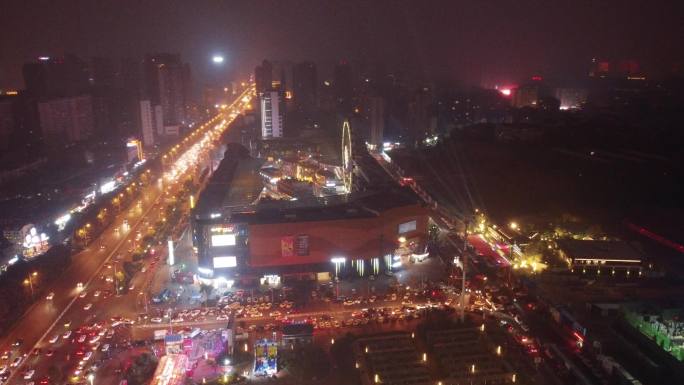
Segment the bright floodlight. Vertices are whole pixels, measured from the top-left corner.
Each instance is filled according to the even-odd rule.
[[[224,62],[224,57],[220,55],[214,55],[212,59],[213,62],[217,64],[220,64]]]

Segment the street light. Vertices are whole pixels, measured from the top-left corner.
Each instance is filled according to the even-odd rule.
[[[33,272],[26,277],[28,278],[24,280],[24,285],[29,285],[32,299],[33,299],[34,295],[33,282],[33,277],[35,277],[39,274],[35,271]]]
[[[509,227],[513,230],[517,230],[518,228],[518,224],[515,222],[510,222]]]

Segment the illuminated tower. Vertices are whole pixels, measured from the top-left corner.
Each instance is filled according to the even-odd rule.
[[[352,184],[352,177],[353,167],[352,152],[351,129],[348,120],[344,120],[342,128],[342,144],[341,148],[342,152],[342,168],[343,182],[346,189],[348,193],[351,192]]]

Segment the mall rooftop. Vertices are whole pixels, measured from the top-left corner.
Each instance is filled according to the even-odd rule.
[[[389,183],[385,177],[378,185],[368,184],[364,190],[345,195],[318,197],[296,200],[260,199],[264,186],[264,180],[259,172],[263,164],[261,160],[250,157],[245,148],[237,144],[229,144],[224,159],[212,176],[200,198],[194,211],[195,218],[200,220],[215,219],[224,222],[228,216],[231,222],[252,223],[250,224],[344,219],[376,217],[381,212],[395,208],[421,204],[420,199],[407,187],[402,187],[395,183]],[[371,176],[379,172],[372,167],[378,163],[364,161]]]

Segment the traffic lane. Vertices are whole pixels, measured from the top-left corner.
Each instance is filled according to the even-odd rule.
[[[128,217],[128,219],[133,219],[143,212],[143,201],[149,201],[148,196],[144,190],[143,193],[143,198],[132,208],[122,212],[118,217]],[[89,254],[88,257],[87,263],[78,263],[78,261],[74,261],[78,264],[78,266],[82,267],[81,271],[75,271],[73,270],[69,272],[71,274],[84,275],[90,272],[90,267],[97,266],[95,258],[92,258],[92,253],[88,253],[89,250],[86,250],[83,255]],[[121,234],[114,231],[114,236],[111,238],[115,238],[109,242],[117,242],[116,238],[120,238]],[[114,252],[118,251],[124,244],[119,241],[116,245]],[[131,230],[134,230],[140,226],[140,220],[138,220]],[[101,239],[105,237],[104,233],[100,239],[100,244],[104,244],[106,240]],[[157,197],[153,203],[158,204],[160,199]],[[167,189],[166,194],[169,195],[169,193],[173,191],[173,189]],[[35,328],[35,324],[30,330],[39,330],[42,328]],[[68,286],[63,287],[64,292],[60,294],[65,294]],[[21,327],[18,331],[26,335],[26,330],[21,331]],[[124,239],[132,234],[126,234],[122,237]],[[31,337],[36,339],[40,339],[40,336],[32,336]],[[52,306],[59,306],[54,301]],[[173,186],[177,186],[177,182],[170,185]],[[107,258],[111,257],[113,253],[110,253]],[[93,241],[93,244],[97,243],[97,239]],[[73,302],[68,301],[66,306]],[[89,280],[92,280],[92,276]],[[59,295],[56,292],[55,295]],[[146,210],[149,212],[149,209]],[[127,240],[130,241],[130,238]],[[78,257],[74,259],[78,259]]]
[[[87,276],[90,272],[92,268],[97,266],[98,259],[93,257],[92,253],[88,253],[89,250],[85,250],[80,259],[86,258],[87,253],[88,257],[85,263],[78,263],[79,255],[75,256],[75,265],[79,266],[81,269],[72,269],[64,276],[72,275],[83,276]],[[142,194],[143,198],[141,198],[140,205],[124,211],[117,215],[117,218],[125,217],[132,218],[136,217],[136,214],[140,214],[146,209],[149,212],[147,208],[143,209],[143,201],[149,202],[147,191],[143,191]],[[29,340],[39,340],[43,334],[38,335],[42,327],[36,327],[36,325],[33,321],[29,329],[18,327],[15,332],[11,334],[22,334],[22,337],[26,336],[28,331],[35,331],[36,333],[30,336]],[[69,291],[69,284],[64,280],[52,286],[63,294],[67,294]],[[116,242],[116,238],[121,237],[121,234],[114,232],[113,238],[115,238],[109,242]],[[35,319],[37,316],[40,320],[39,314],[35,313],[32,315],[28,313],[28,317]],[[147,188],[153,193],[157,190],[154,185]],[[153,204],[159,204],[159,195],[152,203]],[[141,224],[139,219],[134,226],[134,228],[138,228]],[[116,243],[116,249],[120,249],[123,243]],[[66,303],[66,306],[72,303],[69,299]],[[10,343],[13,341],[10,334],[9,339]],[[53,306],[57,306],[59,305],[53,301]],[[97,239],[93,240],[93,244],[97,243]],[[104,244],[105,240],[100,240],[101,244]],[[113,253],[110,253],[107,258],[111,257]],[[172,183],[171,186],[177,185],[177,183]],[[104,234],[98,239],[104,238]],[[48,327],[53,324],[51,324],[44,325]],[[130,234],[125,234],[124,237],[128,236]],[[56,291],[54,295],[58,295]],[[192,169],[188,169],[189,172]],[[6,340],[6,345],[8,344]]]
[[[115,243],[112,252],[99,254],[91,249],[87,249],[76,255],[69,268],[61,278],[56,280],[51,288],[56,297],[59,292],[66,302],[65,308],[61,313],[68,313],[68,307],[74,299],[76,283],[92,280],[104,264],[105,260],[111,258],[124,244],[131,231],[123,235],[121,240]],[[20,338],[24,340],[24,344],[17,349],[17,354],[29,353],[51,326],[56,324],[60,317],[59,313],[56,317],[46,317],[41,311],[39,307],[32,307],[17,324],[6,340],[11,341]],[[18,366],[9,378],[10,381],[16,377],[17,372],[21,371],[26,362]],[[130,229],[134,230],[139,226],[142,220],[138,220]],[[74,278],[81,277],[82,281]]]

